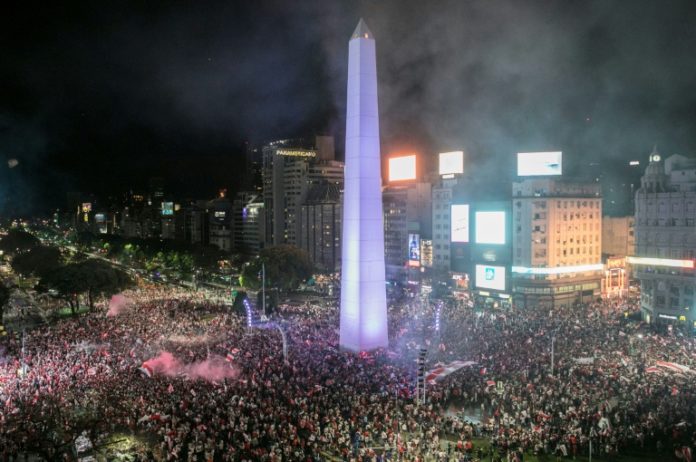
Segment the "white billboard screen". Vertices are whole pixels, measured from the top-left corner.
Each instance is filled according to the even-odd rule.
[[[463,157],[463,151],[456,151],[452,152],[439,153],[439,175],[462,174],[463,172],[464,164]]]
[[[477,288],[497,290],[502,291],[506,291],[506,274],[505,267],[500,266],[476,265],[475,268],[475,284]]]
[[[451,242],[469,243],[469,204],[453,204],[451,207],[451,211],[450,215],[451,219]]]
[[[518,153],[517,162],[518,176],[537,176],[558,175],[562,175],[562,152],[532,152],[528,153]]]
[[[475,242],[478,244],[506,244],[506,219],[504,211],[477,211],[475,214]]]
[[[410,155],[408,156],[389,158],[389,181],[393,181],[416,180],[416,155]]]

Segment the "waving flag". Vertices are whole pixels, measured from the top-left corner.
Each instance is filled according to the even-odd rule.
[[[426,381],[429,383],[434,383],[455,372],[462,368],[477,364],[473,361],[455,361],[445,365],[443,365],[434,369],[433,369],[426,374]]]

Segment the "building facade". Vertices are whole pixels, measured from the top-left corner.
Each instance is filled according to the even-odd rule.
[[[630,258],[635,277],[640,281],[641,293],[641,308],[643,319],[649,322],[666,323],[696,327],[696,312],[694,292],[696,288],[696,272],[693,265],[696,254],[696,160],[677,155],[671,156],[663,161],[660,155],[654,150],[635,196],[635,256]]]
[[[300,247],[306,250],[311,260],[317,269],[329,272],[335,272],[340,270],[341,242],[340,238],[342,213],[342,200],[340,188],[334,184],[326,183],[313,186],[301,208]]]
[[[602,237],[602,202],[600,186],[596,183],[587,183],[545,178],[529,178],[513,184],[512,212],[513,218],[513,296],[518,307],[533,304],[553,307],[570,306],[578,302],[589,302],[600,297],[603,268],[601,261]]]

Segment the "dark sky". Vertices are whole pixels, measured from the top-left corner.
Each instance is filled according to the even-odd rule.
[[[404,150],[426,153],[463,148],[481,175],[505,175],[512,171],[517,150],[564,150],[564,162],[572,167],[599,160],[602,171],[621,178],[629,173],[625,163],[632,158],[644,161],[655,143],[663,154],[696,154],[696,2],[689,0],[561,0],[537,1],[515,0],[231,1],[13,2],[3,8],[0,31],[0,213],[29,212],[64,204],[65,191],[78,190],[104,194],[132,187],[145,188],[148,177],[161,175],[181,195],[211,196],[220,185],[235,190],[244,142],[260,143],[267,140],[326,132],[343,139],[347,41],[361,15],[377,39],[383,155]],[[18,159],[19,165],[9,169],[8,159]]]

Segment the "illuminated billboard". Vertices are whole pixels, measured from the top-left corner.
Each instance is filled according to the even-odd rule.
[[[475,267],[475,286],[479,288],[503,291],[506,291],[506,272],[505,267],[501,266],[477,265]]]
[[[517,153],[517,172],[518,176],[539,176],[562,175],[562,152],[529,152],[527,153]]]
[[[506,240],[506,219],[504,211],[477,211],[475,214],[475,242],[478,244],[505,244]]]
[[[170,216],[174,214],[174,203],[172,202],[162,202],[162,215],[165,216]]]
[[[215,211],[214,213],[214,217],[218,219],[225,219],[226,217],[226,211]]]
[[[463,151],[455,151],[451,152],[439,153],[439,175],[445,175],[462,174],[464,165],[463,156]]]
[[[408,262],[409,266],[420,266],[420,238],[419,234],[408,234]]]
[[[87,213],[91,212],[92,208],[92,204],[89,202],[84,202],[86,203],[82,203],[81,208],[82,212]]]
[[[410,155],[408,156],[389,158],[389,182],[393,181],[416,180],[416,155]]]
[[[469,204],[453,204],[451,207],[451,242],[469,243]]]

